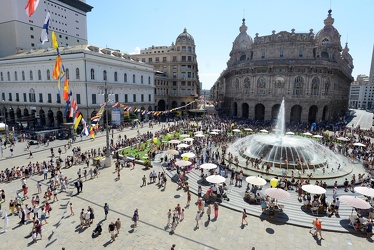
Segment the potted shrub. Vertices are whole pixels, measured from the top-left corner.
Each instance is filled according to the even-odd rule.
[[[147,160],[144,161],[144,165],[146,169],[153,167],[152,166],[151,161],[147,159]]]

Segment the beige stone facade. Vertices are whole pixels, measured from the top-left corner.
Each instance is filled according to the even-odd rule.
[[[140,54],[131,55],[132,57],[138,60],[151,65],[155,67],[155,85],[156,89],[155,94],[155,110],[162,111],[178,107],[183,106],[194,101],[198,98],[200,91],[200,86],[199,82],[197,56],[195,50],[195,43],[193,37],[185,30],[178,36],[175,43],[170,46],[153,46],[140,51]],[[190,108],[195,108],[197,104],[193,104],[187,107]]]
[[[247,118],[262,121],[270,121],[276,118],[283,97],[285,98],[286,112],[286,122],[316,122],[333,120],[348,109],[350,83],[354,80],[351,75],[353,67],[353,61],[346,43],[344,50],[341,46],[339,33],[333,26],[334,21],[329,10],[328,16],[324,21],[325,26],[315,35],[312,28],[308,33],[296,33],[293,28],[291,32],[283,31],[279,32],[273,31],[271,35],[261,36],[256,34],[254,40],[246,33],[247,29],[244,18],[238,37],[235,39],[226,70],[223,71],[211,90],[211,96],[218,106],[232,116]]]

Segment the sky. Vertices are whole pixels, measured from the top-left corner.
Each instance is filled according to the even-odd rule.
[[[87,4],[93,6],[92,11],[87,14],[88,30],[88,43],[96,46],[117,49],[125,53],[137,53],[142,49],[153,46],[170,46],[182,32],[184,28],[194,37],[199,71],[199,78],[203,85],[203,89],[210,89],[218,78],[221,72],[226,69],[232,44],[239,32],[243,16],[246,20],[247,30],[248,35],[254,38],[257,32],[259,36],[271,34],[274,29],[276,32],[289,31],[294,28],[296,32],[308,32],[311,28],[315,34],[324,27],[324,21],[331,6],[332,16],[335,20],[334,27],[340,32],[342,48],[348,41],[349,53],[353,56],[354,69],[352,75],[355,79],[360,74],[369,75],[374,42],[374,31],[373,22],[374,0],[260,0],[235,0],[231,1],[223,0],[191,0],[187,1],[171,0],[143,1],[125,0],[86,0]]]

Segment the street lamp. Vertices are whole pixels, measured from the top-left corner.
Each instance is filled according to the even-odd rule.
[[[104,95],[105,108],[106,118],[106,150],[105,159],[104,163],[105,167],[111,167],[111,156],[109,138],[109,134],[108,113],[108,107],[109,95],[113,95],[113,93],[108,94],[108,90],[110,90],[113,88],[107,86],[107,82],[105,80],[105,84],[104,87],[99,87],[100,91],[101,90],[100,94]]]
[[[6,135],[5,141],[8,143],[9,141],[9,133],[6,117],[6,113],[7,111],[4,103],[3,106],[4,104],[3,109],[4,115],[2,116],[0,116],[2,118],[4,118],[4,122],[5,126],[4,128]],[[5,100],[2,100],[2,102],[5,102]]]

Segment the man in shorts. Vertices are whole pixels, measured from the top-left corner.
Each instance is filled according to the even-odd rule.
[[[314,236],[316,236],[317,233],[316,228],[316,220],[318,220],[318,218],[317,218],[313,220],[312,223],[313,227],[309,230],[309,234],[310,233]],[[311,232],[314,231],[314,233]]]

